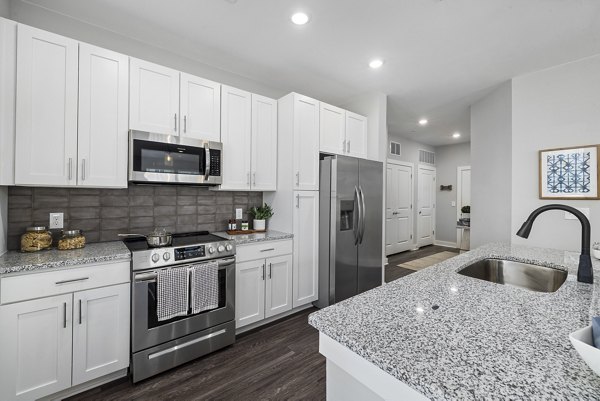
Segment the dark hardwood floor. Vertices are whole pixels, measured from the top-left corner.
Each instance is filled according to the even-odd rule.
[[[317,309],[313,308],[239,336],[234,345],[134,385],[126,378],[72,397],[68,401],[175,400],[179,401],[200,400],[325,400],[325,359],[318,351],[318,332],[307,323],[308,315]],[[428,246],[415,251],[410,251],[390,256],[386,271],[386,283],[414,272],[397,266],[398,264],[451,249],[435,246]]]
[[[407,251],[388,256],[388,263],[385,267],[385,281],[388,283],[397,279],[408,275],[415,272],[414,270],[407,269],[397,266],[400,264],[435,254],[441,252],[447,251],[459,253],[459,249],[431,245],[430,246],[426,246],[414,251]]]
[[[318,351],[318,331],[307,324],[308,315],[318,309],[312,308],[265,327],[240,335],[234,345],[134,385],[128,381],[113,382],[106,385],[69,398],[69,401],[168,400],[325,400],[325,359]]]

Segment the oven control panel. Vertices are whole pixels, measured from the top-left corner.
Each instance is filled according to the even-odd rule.
[[[206,256],[205,249],[205,245],[201,245],[197,246],[193,246],[180,248],[175,248],[175,259],[176,261],[199,258]]]

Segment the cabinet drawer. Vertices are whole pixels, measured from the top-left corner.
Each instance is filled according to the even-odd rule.
[[[34,273],[5,277],[0,279],[0,304],[9,303],[67,293],[116,284],[130,282],[130,265],[129,260],[115,263],[86,265],[81,267],[67,269],[63,270]]]
[[[238,262],[241,262],[267,258],[277,256],[291,254],[293,250],[292,239],[285,239],[287,240],[271,241],[266,241],[253,244],[241,245],[236,248],[236,258]]]

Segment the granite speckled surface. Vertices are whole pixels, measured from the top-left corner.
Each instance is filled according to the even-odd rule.
[[[241,245],[259,242],[280,240],[293,238],[293,234],[272,230],[268,230],[264,233],[245,234],[237,235],[229,235],[225,232],[220,232],[214,233],[220,236],[229,240],[234,240],[236,245]]]
[[[55,268],[63,268],[80,265],[111,261],[124,260],[130,260],[131,254],[127,247],[120,241],[111,241],[113,242],[89,243],[83,249],[70,250],[60,250],[54,249],[31,253],[23,253],[16,251],[10,251],[0,257],[0,275],[38,270],[45,270]]]
[[[592,258],[594,265],[595,285],[576,282],[578,254],[560,251],[503,244],[489,244],[311,314],[308,322],[320,331],[432,400],[530,400],[565,399],[600,400],[600,380],[578,355],[569,340],[569,333],[590,324],[590,317],[600,315],[600,261]],[[543,265],[569,271],[567,281],[555,293],[541,293],[464,276],[455,273],[466,265],[487,257],[500,258]]]

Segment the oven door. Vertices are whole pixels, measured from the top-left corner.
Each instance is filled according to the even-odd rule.
[[[222,144],[218,142],[206,141],[176,136],[151,133],[131,130],[130,134],[129,153],[129,180],[133,182],[145,182],[195,184],[210,184],[217,185],[222,183],[221,175],[222,165]]]
[[[235,319],[235,258],[218,259],[219,267],[218,279],[219,283],[219,304],[218,308],[192,315],[178,317],[164,321],[157,321],[157,295],[156,274],[152,269],[133,273],[132,286],[132,352],[137,352],[156,345],[218,325]]]

